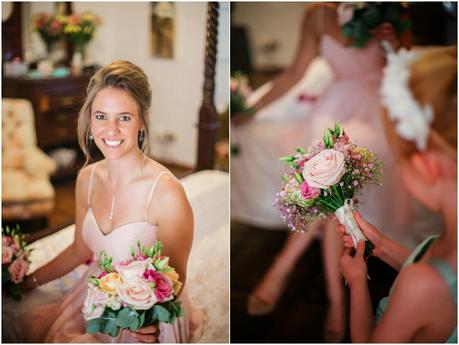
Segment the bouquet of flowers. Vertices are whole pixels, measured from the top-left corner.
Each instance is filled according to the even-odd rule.
[[[83,309],[84,317],[87,321],[86,331],[91,334],[98,332],[116,337],[120,330],[127,328],[133,331],[152,324],[158,321],[169,323],[174,323],[177,317],[183,316],[181,304],[176,298],[182,285],[176,272],[169,264],[169,258],[161,255],[162,244],[159,240],[149,248],[143,248],[138,240],[138,254],[131,248],[130,253],[132,258],[124,262],[112,263],[112,258],[102,251],[99,257],[99,265],[100,273],[94,276],[89,277],[88,292]]]
[[[248,80],[246,76],[239,72],[236,72],[230,81],[230,105],[231,117],[234,118],[237,116],[251,117],[254,113],[254,109],[247,104],[247,99],[252,92],[252,91],[248,83]]]
[[[352,238],[355,246],[359,240],[366,240],[366,255],[370,254],[373,246],[365,237],[357,225],[353,213],[353,200],[365,184],[375,184],[379,185],[382,172],[382,164],[375,154],[366,148],[358,146],[350,141],[349,137],[339,125],[335,124],[334,129],[326,129],[323,140],[317,142],[306,150],[300,147],[295,155],[282,157],[281,160],[290,165],[292,169],[282,177],[283,181],[281,190],[276,194],[275,205],[279,210],[282,219],[292,231],[304,232],[308,224],[318,219],[324,219],[334,213],[347,232]]]
[[[51,16],[46,13],[39,13],[33,17],[33,21],[32,25],[33,29],[39,34],[41,38],[45,43],[48,54],[50,53],[52,48],[53,44],[60,40],[63,36],[63,29],[66,23],[67,19],[64,15],[59,15]]]
[[[411,21],[401,17],[404,10],[403,4],[399,2],[343,2],[338,7],[338,19],[343,36],[351,38],[355,47],[365,47],[368,42],[372,37],[371,30],[385,22],[391,23],[399,34],[411,27]]]
[[[84,58],[84,51],[85,45],[91,41],[94,36],[96,28],[101,22],[100,18],[90,12],[86,12],[82,14],[73,14],[67,17],[66,25],[64,27],[63,31],[67,39],[78,49],[79,49]]]
[[[29,268],[30,262],[29,260],[30,250],[26,249],[26,245],[25,236],[17,225],[14,229],[7,226],[4,230],[2,227],[2,287],[6,293],[14,299],[18,301],[21,299],[22,285],[23,279]]]

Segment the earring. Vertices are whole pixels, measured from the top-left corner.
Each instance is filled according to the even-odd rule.
[[[89,140],[92,141],[93,139],[93,135],[91,134],[89,134]]]
[[[144,135],[144,130],[140,130],[138,135],[139,141],[143,141],[144,139],[145,133]]]

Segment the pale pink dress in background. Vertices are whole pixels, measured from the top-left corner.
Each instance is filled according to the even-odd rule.
[[[125,331],[121,331],[117,337],[113,338],[108,335],[98,333],[91,335],[85,332],[86,325],[82,311],[87,292],[88,275],[94,273],[97,267],[95,262],[90,265],[86,274],[77,282],[72,290],[65,296],[61,302],[37,307],[22,317],[23,334],[26,342],[57,342],[61,343],[76,342],[137,343],[138,341]],[[129,223],[115,229],[107,235],[103,234],[98,225],[90,205],[90,199],[95,163],[90,178],[88,197],[88,209],[82,224],[82,236],[87,245],[97,257],[102,249],[113,257],[113,262],[126,260],[130,258],[129,248],[137,248],[137,241],[140,240],[143,246],[152,246],[157,239],[157,227],[148,223],[146,219],[146,212],[144,221]],[[180,297],[184,311],[184,316],[180,318],[173,324],[160,323],[160,335],[159,342],[164,343],[181,343],[190,341],[189,317],[192,313],[186,289],[184,289]],[[154,182],[149,194],[147,208],[159,179],[165,173],[161,173]]]
[[[385,136],[381,115],[380,94],[380,86],[385,59],[384,52],[377,41],[371,40],[365,48],[356,48],[343,46],[330,35],[324,34],[320,41],[320,55],[327,63],[331,72],[316,64],[309,67],[319,70],[323,77],[315,71],[305,71],[305,79],[308,74],[313,78],[307,82],[305,93],[314,89],[314,83],[319,84],[329,77],[329,73],[333,74],[333,79],[311,107],[303,110],[303,116],[292,117],[290,104],[296,102],[298,91],[296,85],[283,96],[257,113],[255,119],[246,125],[232,128],[232,141],[240,145],[240,154],[232,157],[231,178],[231,213],[233,218],[265,228],[278,227],[281,223],[277,210],[272,205],[275,195],[280,186],[282,172],[288,170],[277,158],[294,153],[297,146],[308,147],[314,140],[322,140],[324,129],[333,126],[335,122],[339,122],[353,141],[374,151],[384,163],[384,176],[381,187],[373,186],[365,186],[361,199],[359,209],[364,217],[393,239],[412,248],[426,237],[421,230],[412,231],[412,225],[421,217],[415,217],[413,211],[418,215],[425,212],[409,195],[402,183],[396,170],[395,161]],[[272,121],[267,131],[264,118],[278,118],[277,123]],[[428,223],[422,220],[421,227],[427,227]]]

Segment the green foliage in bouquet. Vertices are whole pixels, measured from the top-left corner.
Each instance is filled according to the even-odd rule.
[[[86,331],[90,334],[101,333],[116,337],[121,329],[129,328],[131,331],[135,331],[147,325],[151,325],[158,321],[173,324],[179,316],[180,318],[183,314],[180,300],[166,302],[161,305],[155,305],[149,310],[135,310],[131,308],[124,308],[120,311],[116,311],[109,308],[106,309],[101,317],[93,319],[87,321]]]
[[[341,32],[344,36],[352,39],[352,45],[360,48],[366,46],[368,42],[372,37],[371,30],[375,28],[383,23],[387,22],[392,24],[396,32],[400,33],[410,29],[412,24],[410,20],[402,17],[402,13],[406,11],[400,2],[370,2],[368,3],[356,3],[353,16],[351,20],[341,26]]]

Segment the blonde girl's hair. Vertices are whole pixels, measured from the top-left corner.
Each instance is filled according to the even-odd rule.
[[[427,148],[438,149],[457,159],[457,51],[457,47],[444,47],[440,48],[431,48],[424,50],[421,54],[420,58],[413,62],[410,67],[410,76],[409,87],[416,101],[422,106],[429,104],[432,108],[434,117],[430,127]],[[389,119],[386,109],[383,113],[383,119],[387,135],[390,143],[397,153],[403,157],[407,157],[418,151],[414,142],[405,140],[398,135],[395,129],[394,123]]]
[[[85,102],[79,112],[77,131],[78,139],[79,144],[85,156],[85,166],[94,160],[91,154],[91,146],[94,145],[90,138],[91,110],[93,102],[98,92],[106,88],[115,88],[124,90],[134,99],[137,105],[140,118],[144,126],[144,131],[143,140],[138,140],[139,147],[144,154],[149,154],[149,113],[151,105],[152,95],[148,79],[143,70],[131,62],[119,60],[115,61],[104,67],[95,73],[90,80],[87,89]]]

